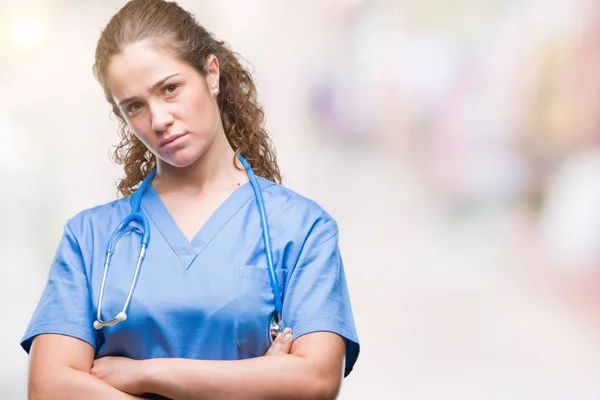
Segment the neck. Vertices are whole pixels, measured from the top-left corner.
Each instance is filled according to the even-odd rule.
[[[238,160],[234,165],[235,153],[229,144],[223,131],[215,139],[207,151],[195,162],[189,166],[181,168],[175,167],[157,159],[157,173],[153,183],[155,190],[160,193],[176,190],[181,190],[191,194],[201,194],[209,192],[230,190],[244,183],[248,180],[246,172],[237,168]]]

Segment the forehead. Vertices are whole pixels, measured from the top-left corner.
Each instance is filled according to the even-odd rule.
[[[148,42],[140,42],[126,46],[122,53],[115,55],[112,59],[107,70],[107,83],[114,98],[118,101],[125,98],[142,95],[150,90],[154,84],[168,76],[175,74],[188,75],[196,71],[190,65],[180,60],[168,52],[157,47]]]

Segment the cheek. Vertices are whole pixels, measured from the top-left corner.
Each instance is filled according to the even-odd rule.
[[[202,93],[195,96],[187,102],[186,113],[190,121],[193,121],[193,130],[198,130],[198,134],[207,135],[212,134],[214,129],[217,116],[217,107],[212,97],[207,94]]]
[[[128,127],[131,132],[147,147],[152,148],[156,147],[156,136],[154,132],[151,127],[150,123],[143,121],[140,117],[139,121],[138,118],[128,122]]]

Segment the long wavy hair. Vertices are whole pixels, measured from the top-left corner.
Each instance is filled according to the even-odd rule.
[[[107,100],[118,120],[120,141],[113,154],[113,160],[124,167],[125,176],[117,182],[118,191],[124,196],[131,195],[143,179],[156,165],[156,158],[130,130],[113,99],[107,85],[106,72],[112,58],[123,51],[127,46],[147,39],[158,47],[169,51],[181,60],[190,64],[202,75],[206,76],[205,60],[210,55],[216,56],[219,61],[220,69],[218,104],[226,136],[234,151],[242,155],[252,166],[255,174],[281,184],[281,176],[274,147],[264,127],[264,112],[257,100],[256,88],[250,73],[241,63],[238,54],[233,52],[224,42],[217,39],[195,20],[194,16],[174,2],[159,0],[132,0],[122,7],[103,30],[97,45],[93,70],[94,76],[102,86]]]

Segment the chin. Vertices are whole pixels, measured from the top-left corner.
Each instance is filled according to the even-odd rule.
[[[174,167],[179,168],[185,168],[191,166],[201,158],[202,154],[194,154],[183,152],[178,152],[168,157],[162,158],[162,161]]]
[[[166,163],[174,167],[179,168],[184,168],[189,167],[195,163],[198,159],[200,157],[193,158],[189,158],[177,157],[179,158],[168,159],[170,160],[165,160]]]
[[[163,154],[158,153],[162,162],[177,168],[186,168],[191,166],[197,162],[207,151],[209,147],[205,144],[193,143],[174,149],[169,149]]]

